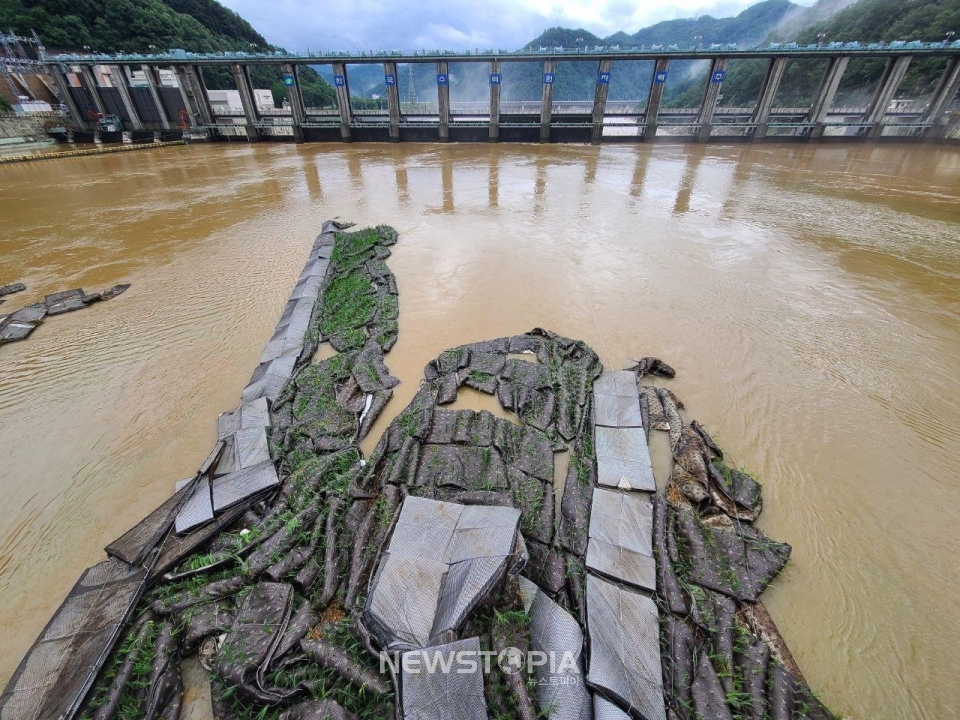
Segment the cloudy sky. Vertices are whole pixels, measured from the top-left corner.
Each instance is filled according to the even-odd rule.
[[[272,43],[294,51],[378,49],[465,48],[520,48],[550,26],[582,27],[602,37],[623,29],[630,33],[662,20],[708,14],[719,17],[737,14],[757,0],[675,0],[671,3],[652,3],[641,0],[477,0],[303,0],[220,0],[223,4],[238,12]],[[801,4],[810,5],[813,0],[800,0]]]

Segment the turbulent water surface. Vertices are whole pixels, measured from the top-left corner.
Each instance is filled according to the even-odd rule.
[[[949,718],[960,705],[955,659],[960,645],[960,246],[960,153],[954,150],[870,146],[702,147],[224,145],[220,144],[0,167],[0,283],[23,280],[30,290],[7,300],[0,313],[58,290],[133,283],[126,295],[75,314],[50,318],[27,342],[0,347],[0,686],[85,567],[101,558],[103,547],[170,495],[175,481],[194,472],[214,442],[217,414],[234,406],[269,337],[323,218],[337,216],[364,224],[391,223],[402,235],[390,262],[401,291],[400,340],[386,362],[402,382],[365,448],[413,395],[425,363],[450,346],[542,327],[589,342],[610,369],[652,353],[678,368],[672,387],[734,460],[764,482],[763,531],[794,546],[792,562],[764,598],[812,686],[834,709],[855,719]]]

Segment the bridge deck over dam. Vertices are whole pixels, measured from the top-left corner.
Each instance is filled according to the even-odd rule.
[[[836,43],[800,47],[780,44],[745,48],[727,45],[682,49],[675,46],[644,48],[596,47],[592,49],[541,48],[537,51],[375,51],[355,53],[273,54],[222,53],[200,54],[177,51],[155,55],[47,55],[40,61],[53,79],[74,130],[89,133],[171,133],[181,131],[190,139],[223,139],[315,141],[528,142],[774,141],[846,140],[941,141],[954,133],[960,117],[948,111],[960,88],[960,43]],[[664,90],[673,62],[700,61],[710,64],[697,108],[664,108]],[[729,62],[746,59],[766,61],[766,68],[755,103],[748,107],[719,107]],[[825,67],[808,107],[776,107],[774,101],[790,60],[817,60]],[[882,59],[885,65],[869,100],[863,107],[834,107],[837,91],[850,61],[861,58]],[[928,102],[900,107],[892,102],[913,60],[940,57],[944,64]],[[351,99],[349,66],[382,65],[385,108],[373,111],[358,109]],[[478,64],[486,70],[490,100],[479,103],[451,103],[451,65]],[[554,101],[558,63],[584,63],[596,73],[592,100]],[[644,100],[608,100],[609,88],[620,63],[647,60],[651,66]],[[512,63],[536,63],[541,97],[523,101],[502,99],[503,68]],[[327,66],[336,92],[336,107],[307,107],[298,76],[304,66]],[[399,65],[436,68],[436,97],[420,103],[401,102]],[[233,109],[215,107],[204,79],[204,69],[229,66],[241,105]],[[266,66],[275,68],[286,89],[285,108],[264,107],[257,99],[250,71]],[[164,82],[160,70],[176,80]]]

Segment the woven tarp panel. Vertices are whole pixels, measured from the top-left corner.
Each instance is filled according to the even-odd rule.
[[[630,716],[615,705],[598,694],[593,695],[593,716],[594,720],[630,720]]]
[[[627,548],[591,538],[589,542],[585,561],[588,568],[600,574],[642,589],[656,590],[656,571],[654,559],[650,556],[637,553]]]
[[[213,520],[214,516],[211,493],[210,481],[208,477],[202,476],[177,514],[174,526],[177,533],[182,534]]]
[[[404,657],[401,674],[402,717],[406,720],[449,720],[454,717],[460,720],[487,720],[487,711],[484,691],[479,639],[474,637],[443,645],[435,646],[410,652],[419,656],[419,672],[407,672],[406,667],[415,665]],[[427,672],[428,664],[436,669],[439,665],[438,660],[446,661],[451,653],[472,653],[475,661],[475,672],[455,671],[465,669],[465,664],[454,663],[452,672]]]
[[[88,569],[79,580],[18,667],[0,699],[0,720],[55,720],[72,717],[108,655],[125,621],[141,594],[147,569],[143,567],[133,567],[119,560],[110,559]]]
[[[270,426],[270,419],[269,410],[266,398],[258,398],[249,402],[243,403],[238,407],[221,414],[218,419],[218,439],[223,439],[234,434],[242,429],[264,428]]]
[[[504,574],[515,545],[520,514],[516,509],[505,507],[465,506],[411,496],[404,501],[389,545],[372,582],[364,615],[383,646],[389,649],[401,649],[427,646],[433,639],[460,626],[470,611]]]
[[[642,418],[640,408],[639,397],[635,394],[630,397],[601,394],[597,393],[594,397],[594,421],[597,426],[618,427],[643,427]]]
[[[271,461],[267,461],[214,479],[212,487],[214,510],[218,512],[247,498],[278,485],[279,481],[276,470]]]
[[[642,495],[596,488],[593,493],[592,508],[590,519],[589,536],[648,556],[652,555],[652,506]]]
[[[412,555],[394,554],[389,552],[384,555],[373,584],[365,613],[374,630],[384,629],[376,633],[382,637],[384,646],[389,649],[401,647],[425,647],[429,641],[446,572],[449,566],[445,563],[425,557],[420,559]],[[411,582],[411,578],[416,578],[416,582]]]
[[[532,583],[520,577],[521,594],[530,619],[529,623],[530,645],[532,650],[546,653],[549,661],[536,667],[537,689],[537,700],[543,715],[551,720],[591,720],[591,699],[584,682],[583,671],[583,634],[579,624],[573,617]],[[572,661],[573,667],[569,666],[568,659]]]
[[[633,373],[628,371],[605,372],[594,382],[594,421],[597,426],[618,427],[642,427],[642,418],[638,392]]]
[[[241,429],[234,436],[234,445],[238,463],[241,469],[248,468],[269,461],[270,457],[267,434],[265,427]]]
[[[638,392],[634,372],[627,370],[617,371],[604,372],[594,381],[593,388],[595,394],[603,394],[617,396],[636,396]]]
[[[589,530],[590,537],[586,559],[587,567],[603,574],[639,587],[652,590],[656,590],[656,567],[652,552],[652,505],[638,494],[598,488],[594,490]]]
[[[179,510],[187,500],[190,492],[189,482],[188,486],[178,491],[137,525],[106,547],[105,552],[109,555],[120,559],[132,565],[140,565],[153,548],[157,546],[169,530]]]
[[[605,486],[650,491],[655,491],[656,487],[645,434],[642,428],[611,428],[598,426],[595,430],[598,473],[598,483]]]
[[[590,644],[590,659],[588,683],[633,716],[647,720],[666,720],[664,700],[659,637],[658,611],[653,601],[649,598],[624,589],[592,575],[587,576],[587,622]]]
[[[250,402],[260,398],[275,399],[292,375],[297,356],[290,355],[279,357],[266,363],[262,363],[254,372],[248,385],[242,392],[241,398],[245,402]]]

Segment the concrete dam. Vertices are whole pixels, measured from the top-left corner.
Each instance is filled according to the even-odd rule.
[[[538,52],[449,51],[301,54],[199,54],[175,51],[158,55],[65,55],[45,57],[43,65],[58,90],[71,137],[115,141],[126,131],[139,140],[183,131],[186,138],[196,140],[237,139],[243,140],[417,142],[616,142],[861,141],[933,142],[952,139],[957,123],[947,110],[960,88],[960,42],[883,44],[835,43],[800,48],[778,45],[746,49],[727,46],[684,50],[676,48],[572,50],[542,48]],[[739,60],[765,60],[766,68],[755,104],[749,107],[720,107],[728,65]],[[672,65],[693,61],[709,66],[697,108],[667,108],[662,101]],[[884,67],[866,106],[839,107],[834,104],[844,74],[852,60],[882,59]],[[808,106],[777,107],[777,93],[790,61],[819,61],[825,67]],[[912,62],[931,58],[946,62],[928,102],[900,104],[894,98]],[[594,98],[580,101],[555,101],[558,67],[571,62],[595,68]],[[351,69],[382,65],[385,100],[380,109],[361,109],[351,99]],[[489,88],[488,102],[451,102],[452,65],[483,66]],[[634,102],[608,101],[611,81],[626,64],[642,61],[652,66],[645,95]],[[305,66],[325,66],[336,90],[336,107],[307,107],[297,73]],[[520,63],[537,68],[542,97],[521,102],[502,98],[504,70]],[[436,73],[436,97],[421,103],[401,102],[398,69],[425,66]],[[282,109],[261,101],[251,81],[251,67],[274,67],[282,78],[287,98]],[[234,108],[214,101],[204,79],[204,69],[228,66],[240,100]]]

